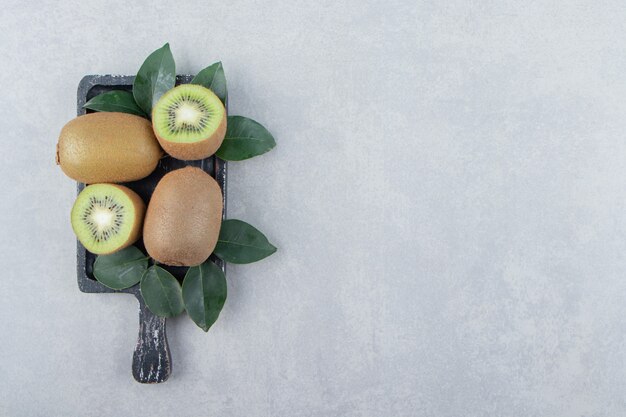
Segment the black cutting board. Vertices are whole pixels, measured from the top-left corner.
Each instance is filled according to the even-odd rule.
[[[132,360],[132,373],[136,381],[143,383],[157,383],[166,381],[172,372],[171,357],[166,335],[166,320],[151,313],[144,303],[139,291],[139,284],[124,290],[111,290],[94,279],[93,266],[96,256],[85,249],[80,242],[77,242],[77,274],[79,290],[86,293],[125,293],[135,295],[139,303],[139,333]],[[161,159],[155,171],[144,179],[123,184],[139,194],[147,205],[157,183],[167,172],[187,166],[195,166],[201,168],[215,178],[222,190],[224,202],[223,219],[226,212],[226,162],[214,156],[198,161],[182,161],[167,156]],[[93,97],[104,92],[115,90],[131,91],[134,76],[100,75],[87,75],[81,81],[78,88],[77,114],[82,115],[86,113],[83,105]],[[169,267],[161,265],[181,281],[188,268],[176,267]],[[187,83],[193,78],[188,75],[179,75],[176,84]],[[226,265],[219,259],[212,257],[213,261],[224,270]],[[142,239],[135,244],[145,252]],[[85,184],[78,183],[78,193],[84,188]]]

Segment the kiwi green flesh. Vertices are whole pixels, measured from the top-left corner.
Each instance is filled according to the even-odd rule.
[[[193,143],[208,139],[213,135],[220,125],[225,111],[224,107],[219,98],[210,90],[200,85],[184,84],[168,91],[158,101],[153,112],[153,126],[159,138],[178,143]]]
[[[96,184],[87,187],[80,193],[72,209],[71,216],[71,224],[78,239],[88,251],[97,254],[111,253],[123,246],[128,240],[133,228],[133,222],[135,218],[135,209],[132,201],[125,193],[116,187],[108,184]]]

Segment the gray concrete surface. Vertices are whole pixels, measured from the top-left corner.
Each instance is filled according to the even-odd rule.
[[[4,1],[0,18],[1,205],[0,416],[425,416],[592,417],[626,415],[626,23],[626,4],[621,1],[314,1],[281,2]],[[228,269],[229,298],[218,324],[206,335],[183,316],[168,325],[174,364],[174,376],[162,386],[142,386],[133,381],[129,368],[137,330],[136,301],[129,296],[80,294],[75,283],[74,238],[67,218],[76,187],[54,164],[54,146],[61,126],[74,116],[76,83],[87,73],[135,73],[145,56],[169,40],[181,73],[193,73],[217,59],[225,62],[233,114],[249,115],[266,125],[278,139],[276,150],[258,159],[230,165],[230,216],[258,225],[281,250],[261,263]]]

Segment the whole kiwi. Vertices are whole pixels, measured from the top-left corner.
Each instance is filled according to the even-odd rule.
[[[83,183],[113,183],[133,181],[146,177],[155,169],[163,153],[153,132],[151,123],[144,118],[130,114],[115,112],[98,112],[77,117],[66,124],[62,129],[57,146],[56,161],[67,176]]]
[[[149,202],[145,217],[143,235],[145,247],[149,255],[160,263],[175,266],[193,266],[201,264],[209,257],[216,245],[221,225],[223,204],[222,192],[217,182],[203,170],[193,167],[187,167],[167,173],[158,183]]]

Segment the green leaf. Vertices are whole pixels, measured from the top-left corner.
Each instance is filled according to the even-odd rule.
[[[131,92],[119,90],[115,90],[97,95],[87,102],[83,107],[86,108],[102,112],[119,112],[132,114],[144,117],[146,117],[146,115],[136,102]]]
[[[227,131],[223,143],[216,153],[219,158],[229,161],[239,161],[263,154],[274,148],[276,144],[273,137],[262,125],[251,119],[241,116],[229,116],[227,119]]]
[[[93,272],[96,279],[104,285],[112,289],[119,290],[131,287],[139,282],[141,278],[148,266],[148,258],[137,247],[131,246],[110,255],[100,255],[95,259]]]
[[[189,315],[196,324],[206,332],[207,332],[217,319],[224,305],[227,295],[227,286],[225,276],[222,270],[211,261],[207,261],[201,265],[190,268],[185,276],[182,287],[182,291],[185,307]]]
[[[201,85],[213,91],[220,99],[225,106],[226,104],[228,95],[227,90],[227,85],[223,66],[221,62],[217,62],[202,70],[191,80],[191,84],[196,84]]]
[[[184,308],[181,291],[181,286],[174,276],[164,269],[158,266],[154,265],[147,270],[141,279],[140,288],[143,298],[147,306],[155,315],[163,317],[173,317],[183,312]]]
[[[163,47],[155,51],[147,57],[138,72],[134,81],[133,88],[133,95],[136,102],[143,110],[147,115],[151,115],[153,106],[164,93],[175,86],[175,80],[176,76],[175,63],[168,42]]]
[[[245,264],[255,262],[271,255],[277,250],[259,230],[240,220],[230,219],[222,222],[219,236],[217,244],[214,250],[214,254],[226,262],[238,264]]]

